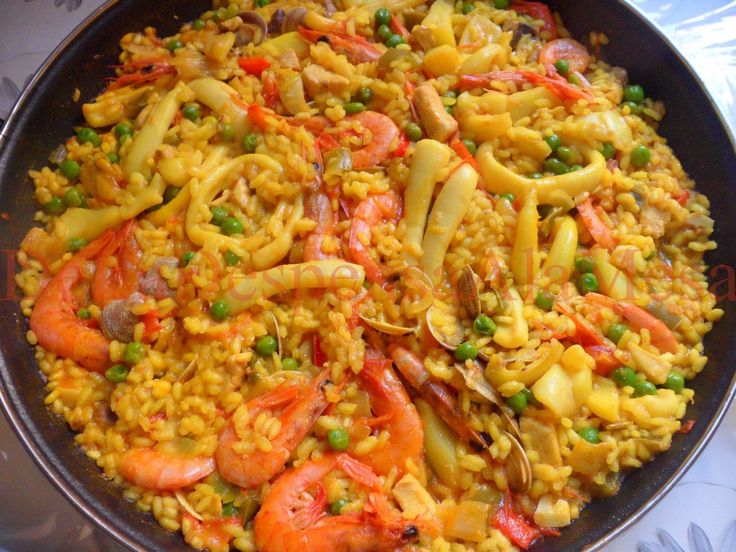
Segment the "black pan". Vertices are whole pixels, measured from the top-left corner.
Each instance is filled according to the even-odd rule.
[[[73,444],[73,431],[44,407],[44,382],[24,337],[28,326],[20,311],[12,281],[13,253],[30,226],[35,209],[28,169],[43,167],[50,152],[70,134],[72,126],[81,122],[80,104],[71,100],[76,87],[81,91],[81,102],[98,94],[118,55],[117,43],[122,34],[152,25],[160,29],[160,37],[175,32],[182,21],[191,20],[208,8],[205,1],[181,0],[125,0],[102,7],[61,45],[33,80],[9,118],[0,138],[0,210],[10,214],[9,221],[0,221],[0,250],[6,256],[0,262],[0,287],[4,301],[0,301],[0,400],[11,422],[29,452],[47,476],[76,507],[123,544],[135,550],[188,550],[180,534],[166,533],[150,515],[141,513],[103,478],[98,468]],[[665,101],[668,112],[661,129],[685,167],[712,202],[719,248],[708,256],[713,284],[731,277],[736,266],[736,248],[730,238],[736,234],[736,159],[733,142],[701,82],[671,44],[633,9],[618,1],[556,0],[550,3],[561,12],[574,36],[583,37],[592,30],[603,31],[612,39],[604,54],[609,61],[627,68],[634,82],[642,83],[648,95]],[[559,538],[543,540],[532,547],[532,551],[599,549],[639,518],[673,486],[706,445],[735,393],[736,349],[732,335],[736,309],[733,298],[722,301],[725,317],[706,338],[706,351],[710,359],[707,369],[692,383],[697,401],[688,409],[687,418],[697,420],[690,434],[674,436],[672,448],[645,467],[628,475],[618,496],[594,501]],[[724,296],[732,289],[721,283],[716,291]]]

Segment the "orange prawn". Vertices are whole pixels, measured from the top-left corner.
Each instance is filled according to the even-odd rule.
[[[384,426],[389,428],[392,442],[383,448],[374,451],[364,459],[377,473],[386,474],[394,467],[403,470],[408,460],[412,460],[417,466],[421,464],[423,445],[423,426],[416,409],[399,379],[391,367],[392,361],[383,357],[379,352],[369,350],[366,354],[366,358],[363,369],[359,375],[364,388],[370,397],[373,412],[377,418],[388,418]]]
[[[115,236],[101,252],[97,261],[92,286],[92,295],[94,303],[101,307],[113,300],[126,299],[134,292],[138,290],[139,280],[138,262],[142,254],[133,233],[134,227],[134,218],[116,232]],[[119,260],[114,266],[110,266],[110,257],[115,257]]]
[[[153,82],[164,76],[176,74],[177,72],[176,68],[170,64],[168,56],[159,56],[142,59],[134,62],[130,62],[118,67],[124,71],[132,69],[134,72],[125,73],[116,78],[112,79],[108,85],[106,90],[114,90],[126,86],[143,84]]]
[[[315,552],[381,551],[399,549],[417,539],[419,531],[416,526],[398,516],[391,516],[384,497],[378,490],[378,479],[369,468],[346,454],[330,454],[319,460],[308,462],[299,467],[288,470],[274,482],[254,520],[254,532],[256,547],[264,552],[291,552],[308,550]],[[321,481],[334,469],[341,469],[349,476],[373,491],[369,496],[368,506],[363,513],[327,516],[325,492]],[[311,501],[302,506],[310,490],[314,493]]]
[[[467,74],[461,75],[459,81],[459,87],[463,90],[479,87],[486,88],[495,80],[520,84],[527,82],[544,87],[563,100],[574,100],[583,99],[590,100],[594,97],[588,92],[570,83],[555,72],[548,76],[533,72],[525,71],[493,71],[488,73],[475,75]]]
[[[371,196],[361,202],[353,213],[348,248],[350,254],[353,260],[365,268],[367,279],[372,283],[382,285],[387,281],[381,268],[369,254],[368,249],[370,245],[373,227],[385,220],[398,220],[401,216],[402,200],[393,190],[384,193]]]
[[[137,447],[129,450],[122,456],[118,468],[121,474],[129,481],[135,485],[143,488],[159,490],[174,490],[191,485],[207,476],[215,470],[215,462],[212,457],[200,456],[191,457],[179,454],[171,454],[152,448],[141,448]]]
[[[398,127],[391,118],[386,115],[373,111],[366,111],[361,113],[353,115],[348,119],[360,123],[362,127],[370,132],[372,138],[370,143],[352,153],[352,168],[359,170],[375,167],[387,159],[393,143],[399,138],[400,132]]]
[[[109,364],[109,340],[98,330],[90,327],[75,314],[80,305],[73,288],[89,277],[86,273],[89,268],[89,261],[97,257],[115,237],[115,231],[108,231],[75,254],[57,274],[50,281],[39,295],[29,321],[29,325],[36,336],[39,344],[47,350],[62,357],[72,359],[88,370],[103,371]]]
[[[377,48],[375,44],[358,35],[352,35],[341,32],[329,32],[317,31],[307,28],[301,27],[297,30],[301,36],[310,42],[315,43],[326,40],[335,52],[344,54],[354,63],[362,63],[371,61],[375,61],[382,55],[382,51]]]
[[[323,252],[322,247],[324,238],[330,235],[334,232],[334,228],[336,221],[335,213],[333,212],[330,200],[324,192],[320,191],[308,195],[305,204],[305,216],[315,221],[316,225],[315,229],[309,234],[305,240],[304,253],[304,260],[307,261],[328,259],[334,256]]]
[[[279,407],[284,407],[280,415],[281,429],[276,437],[270,440],[272,448],[267,453],[258,449],[248,454],[238,454],[234,446],[240,439],[232,419],[228,423],[218,438],[218,444],[215,454],[217,466],[224,479],[243,488],[253,488],[267,482],[283,468],[294,450],[310,431],[317,419],[328,406],[322,388],[329,376],[329,369],[325,369],[316,376],[305,390],[296,385],[281,386],[268,393],[254,399],[246,405],[249,419],[253,420],[262,412],[268,411],[272,413]]]

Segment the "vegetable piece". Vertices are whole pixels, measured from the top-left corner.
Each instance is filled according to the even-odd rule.
[[[535,188],[530,188],[524,197],[524,202],[517,219],[513,247],[510,260],[510,267],[513,273],[516,284],[521,285],[529,285],[534,282],[539,271],[538,232],[537,228],[539,216],[537,208],[537,194]]]
[[[561,58],[554,62],[554,67],[556,68],[560,75],[565,76],[567,75],[570,69],[567,61]]]
[[[569,168],[567,164],[560,160],[555,158],[547,158],[544,163],[544,168],[546,172],[550,172],[556,175],[561,175],[565,174],[569,172]]]
[[[243,137],[242,142],[243,149],[248,153],[254,153],[257,147],[257,136],[254,134],[248,134]]]
[[[142,343],[136,342],[130,342],[125,347],[123,355],[123,359],[126,363],[130,365],[134,365],[138,363],[142,360],[145,353],[145,348]]]
[[[607,378],[600,376],[595,376],[593,382],[593,387],[586,404],[593,414],[609,422],[615,422],[619,420],[619,392],[614,382]]]
[[[478,333],[482,335],[492,335],[496,330],[496,325],[494,321],[488,316],[484,314],[479,314],[475,319],[473,325],[474,330]]]
[[[616,444],[611,442],[599,443],[594,443],[584,438],[577,442],[568,456],[567,461],[574,471],[589,476],[594,476],[600,473],[604,473],[608,471],[607,456],[615,449]]]
[[[517,545],[523,549],[527,549],[535,540],[541,536],[541,531],[526,521],[524,517],[513,510],[510,501],[510,496],[507,496],[503,507],[495,512],[492,522],[493,527],[500,531]]]
[[[237,314],[264,299],[283,292],[294,289],[335,288],[348,288],[358,292],[361,288],[365,277],[365,272],[362,266],[346,262],[339,259],[334,259],[292,264],[280,265],[264,271],[251,273],[236,281],[223,293],[222,300],[229,306],[231,314]]]
[[[120,383],[126,380],[128,376],[130,369],[124,364],[116,364],[108,368],[105,372],[105,377],[110,381],[114,383]]]
[[[526,394],[522,391],[517,393],[506,399],[506,405],[513,410],[515,414],[519,415],[526,409],[528,402]]]
[[[247,107],[240,98],[236,90],[222,82],[212,78],[201,78],[189,82],[188,86],[194,93],[197,101],[207,106],[220,116],[229,120],[233,128],[235,139],[241,139],[251,128],[251,124],[248,118]]]
[[[60,171],[63,176],[69,180],[74,180],[78,178],[80,173],[80,166],[76,161],[68,159],[64,159],[59,166]]]
[[[629,386],[633,387],[637,380],[636,374],[632,367],[626,366],[621,367],[617,368],[613,371],[611,377],[620,387]]]
[[[660,385],[665,383],[671,370],[671,364],[658,355],[653,354],[649,352],[632,342],[627,343],[627,349],[631,355],[633,363],[640,371],[644,373],[649,380],[656,384]]]
[[[348,449],[350,444],[350,439],[348,433],[344,429],[340,428],[335,428],[337,429],[332,429],[327,432],[327,437],[328,443],[331,448],[336,451],[344,451]]]
[[[679,316],[671,313],[663,303],[655,300],[652,300],[647,304],[646,309],[647,312],[660,320],[671,330],[675,330],[680,324],[682,320]]]
[[[365,105],[359,102],[350,102],[343,105],[343,108],[346,114],[353,114],[360,113],[366,110]]]
[[[260,78],[263,72],[271,66],[270,62],[267,58],[260,56],[251,56],[249,57],[240,57],[237,61],[239,67],[244,70],[247,74],[256,76]]]
[[[437,508],[434,500],[427,490],[417,479],[414,475],[407,473],[392,487],[392,494],[401,508],[405,517],[409,519],[413,519],[417,517],[424,519],[431,519],[435,517]]]
[[[534,304],[539,308],[545,311],[551,310],[554,302],[554,296],[548,292],[543,291],[539,292],[535,298]]]
[[[444,521],[443,528],[443,534],[447,537],[459,539],[474,542],[481,542],[486,538],[490,505],[477,501],[467,500],[461,502],[453,507],[452,511],[443,516]]]
[[[549,145],[554,154],[558,148],[562,146],[562,142],[557,134],[552,134],[544,138],[545,142]]]
[[[596,428],[592,427],[588,427],[582,429],[578,432],[581,438],[591,444],[596,444],[600,443],[600,439],[599,432]]]
[[[560,497],[556,500],[549,494],[545,494],[540,499],[535,510],[534,517],[535,523],[545,527],[563,527],[570,524],[571,518],[570,506],[568,502]]]
[[[210,310],[210,314],[213,319],[221,322],[225,320],[229,317],[229,308],[227,304],[223,301],[216,301],[211,304]]]
[[[637,381],[634,385],[634,397],[642,397],[646,395],[656,395],[657,391],[655,386],[651,382],[645,381]]]
[[[281,69],[278,74],[278,79],[279,97],[282,103],[289,113],[293,115],[308,111],[309,107],[306,100],[304,92],[304,85],[300,73],[291,69]]]
[[[223,233],[228,236],[235,234],[242,234],[244,230],[243,222],[234,217],[227,217],[222,221],[221,228]]]
[[[49,215],[56,216],[61,215],[65,211],[66,207],[65,202],[61,198],[57,197],[52,197],[48,202],[43,205],[43,209],[45,213]]]
[[[287,358],[282,359],[281,364],[283,370],[290,371],[295,371],[299,369],[299,365],[297,360],[288,356]]]
[[[518,292],[515,288],[509,288],[507,294],[507,307],[502,313],[505,318],[497,320],[497,328],[493,336],[493,341],[503,347],[512,349],[526,345],[529,339],[528,328],[528,324],[523,313],[523,302]]]
[[[503,365],[492,365],[487,371],[488,380],[497,388],[506,383],[512,381],[519,382],[529,387],[551,368],[551,366],[559,360],[564,351],[564,347],[558,340],[554,339],[538,347],[539,358],[520,369],[510,369]]]
[[[399,35],[397,34],[393,34],[385,41],[385,45],[389,48],[394,48],[399,45],[405,43],[404,39]]]
[[[613,250],[616,247],[617,241],[613,235],[612,231],[601,219],[593,206],[591,198],[589,197],[577,204],[576,207],[581,219],[595,241],[602,246],[609,250]]]
[[[182,108],[182,113],[183,117],[191,121],[197,120],[200,116],[200,108],[195,104],[191,104],[193,105],[188,105]]]
[[[681,392],[684,388],[685,383],[682,375],[672,370],[668,375],[666,380],[663,386],[677,393]]]
[[[590,56],[585,46],[572,39],[566,38],[562,38],[548,41],[540,51],[539,56],[539,61],[544,64],[554,64],[557,68],[560,74],[564,75],[569,71],[582,73],[586,70],[590,60]],[[564,61],[568,71],[563,71],[557,66],[557,61]]]
[[[638,145],[631,151],[630,155],[630,159],[633,166],[637,168],[642,168],[646,166],[650,161],[651,157],[651,152],[647,147],[642,145]]]
[[[623,92],[623,98],[624,102],[631,102],[639,104],[643,102],[645,95],[643,88],[637,84],[625,86]]]
[[[553,241],[546,259],[541,270],[542,275],[549,279],[549,284],[556,283],[560,285],[566,283],[572,274],[575,261],[575,256],[577,247],[578,235],[577,226],[574,220],[569,216],[563,216],[557,223]]]
[[[585,294],[598,291],[599,287],[599,283],[597,277],[592,273],[581,274],[578,278],[577,287],[581,293]]]
[[[438,195],[428,219],[427,226],[422,245],[422,251],[421,268],[430,278],[434,284],[438,284],[442,277],[443,261],[451,240],[454,236],[470,204],[478,179],[478,175],[474,169],[465,163],[457,169],[449,178]]]
[[[441,419],[427,402],[422,399],[416,399],[415,403],[424,428],[424,447],[428,464],[441,482],[453,488],[460,483],[461,470],[456,452],[458,444],[458,440],[455,434],[445,422]]]
[[[415,123],[412,122],[407,124],[404,129],[405,134],[412,142],[416,142],[422,139],[423,133],[421,127]]]
[[[458,131],[458,124],[456,120],[445,111],[441,98],[436,90],[431,84],[426,83],[417,87],[414,93],[414,102],[423,126],[430,138],[442,142],[446,141]]]
[[[268,336],[263,336],[256,341],[255,350],[258,355],[263,357],[270,356],[278,350],[278,341],[274,336],[266,335]]]
[[[573,390],[573,382],[569,375],[558,365],[553,365],[531,388],[532,392],[539,402],[543,404],[558,417],[572,417],[577,411],[577,407]]]
[[[456,359],[462,361],[471,359],[475,359],[478,355],[478,351],[474,344],[466,341],[458,345],[454,353]]]
[[[536,452],[539,456],[540,462],[556,467],[562,466],[562,460],[559,443],[555,426],[553,422],[539,419],[526,415],[522,415],[519,422],[520,430],[526,446]]]
[[[636,288],[633,283],[625,273],[609,262],[607,253],[604,249],[598,248],[593,248],[592,252],[592,256],[596,263],[595,273],[597,277],[601,293],[617,301],[629,301],[636,300],[641,296],[641,292]]]
[[[97,133],[97,132],[90,128],[84,127],[78,130],[76,134],[78,139],[79,143],[89,143],[98,148],[101,144],[101,139]]]
[[[435,184],[440,178],[440,174],[450,160],[450,149],[436,140],[421,140],[415,147],[409,174],[409,180],[404,197],[404,222],[405,226],[403,247],[405,260],[415,265],[422,254],[421,242],[430,202],[431,202]]]
[[[388,25],[391,20],[391,14],[388,9],[384,8],[380,8],[375,11],[374,17],[374,21],[376,26],[384,25]]]
[[[456,43],[454,32],[452,26],[452,17],[455,11],[454,7],[454,3],[449,0],[438,0],[431,5],[428,14],[422,21],[420,27],[426,29],[431,46],[437,46],[445,44],[455,47]]]
[[[628,328],[625,324],[615,323],[610,326],[607,333],[608,338],[615,343],[618,343],[628,329]]]

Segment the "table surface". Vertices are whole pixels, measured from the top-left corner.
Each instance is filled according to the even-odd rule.
[[[703,539],[710,541],[715,552],[736,552],[736,436],[736,406],[732,406],[713,439],[696,462],[671,492],[642,519],[607,547],[606,552],[621,552],[634,550],[676,552],[676,548],[665,548],[660,544],[659,535],[665,530],[685,549],[690,548],[691,552],[710,551]],[[123,550],[106,535],[97,530],[60,495],[39,471],[10,428],[4,416],[0,416],[0,551],[74,550],[80,552],[117,551]],[[732,128],[736,126],[736,0],[701,0],[696,3],[683,0],[630,0],[663,29],[693,65],[706,83]],[[46,57],[75,26],[102,4],[102,0],[2,0],[3,12],[0,29],[0,119],[4,119],[22,89]]]

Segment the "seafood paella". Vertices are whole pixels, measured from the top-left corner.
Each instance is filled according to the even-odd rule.
[[[687,385],[707,364],[701,339],[723,314],[708,286],[703,253],[716,247],[708,206],[657,129],[666,107],[604,58],[609,39],[599,31],[574,39],[544,2],[497,0],[398,0],[392,3],[350,0],[299,3],[282,0],[220,2],[167,37],[150,27],[121,37],[119,60],[97,98],[83,98],[79,127],[51,153],[47,166],[30,172],[39,209],[18,253],[21,308],[29,320],[28,338],[47,383],[46,404],[75,430],[75,441],[129,500],[195,549],[215,551],[379,550],[522,551],[540,539],[553,540],[592,500],[616,494],[627,473],[642,467],[693,425],[683,417],[695,394]]]

